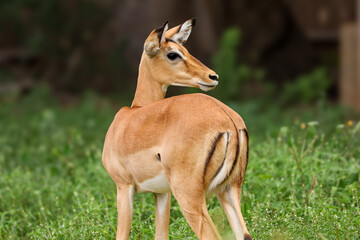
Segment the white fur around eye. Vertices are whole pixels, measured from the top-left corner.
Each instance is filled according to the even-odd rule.
[[[186,58],[179,50],[175,49],[171,49],[167,54],[171,53],[175,53],[179,55],[183,60],[186,60]]]

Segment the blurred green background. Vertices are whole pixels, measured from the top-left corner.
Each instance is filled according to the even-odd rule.
[[[192,17],[197,17],[197,24],[186,46],[194,56],[217,71],[222,83],[211,93],[223,101],[265,97],[271,98],[273,104],[284,106],[300,103],[310,104],[321,97],[334,102],[342,100],[341,83],[345,81],[343,77],[342,58],[350,58],[340,46],[349,39],[342,30],[356,21],[356,0],[347,0],[340,2],[332,0],[306,1],[271,0],[265,1],[179,1],[81,0],[50,0],[46,1],[34,0],[1,0],[0,8],[0,93],[20,91],[22,95],[29,92],[44,82],[59,100],[64,103],[81,98],[81,94],[89,89],[104,96],[115,96],[119,101],[131,99],[136,85],[137,71],[144,40],[153,29],[168,20],[173,27]],[[169,95],[178,94],[185,90],[171,89]],[[356,52],[356,45],[352,50]]]
[[[191,53],[220,75],[219,85],[208,93],[230,106],[244,118],[250,134],[250,160],[243,192],[242,205],[248,229],[255,239],[359,239],[360,157],[360,125],[359,121],[360,87],[358,48],[356,0],[300,0],[158,1],[142,0],[0,0],[0,239],[113,239],[116,231],[116,187],[101,164],[102,146],[107,129],[114,115],[121,107],[130,105],[135,91],[137,72],[144,41],[151,31],[168,20],[171,28],[193,17],[197,17],[197,23],[186,45]],[[131,239],[152,239],[154,232],[154,200],[150,194],[136,195]],[[195,239],[173,198],[170,232],[171,239]],[[233,239],[230,228],[216,199],[209,199],[209,206],[211,215],[225,239]],[[167,96],[199,92],[197,89],[170,87]]]

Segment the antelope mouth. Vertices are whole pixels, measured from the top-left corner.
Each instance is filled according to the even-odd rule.
[[[201,90],[206,91],[210,90],[214,88],[218,85],[218,81],[213,81],[213,83],[209,84],[201,82],[197,82],[197,83],[199,86]]]

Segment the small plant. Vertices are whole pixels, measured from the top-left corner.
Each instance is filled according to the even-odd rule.
[[[318,122],[314,121],[307,124],[301,123],[300,127],[304,132],[300,136],[296,138],[293,136],[290,137],[288,142],[289,146],[289,150],[293,157],[296,162],[299,171],[301,175],[302,187],[303,188],[305,204],[308,205],[309,203],[309,196],[314,189],[316,182],[316,175],[313,176],[313,181],[310,190],[307,190],[306,185],[306,178],[305,173],[303,169],[304,159],[311,154],[314,150],[314,146],[318,139],[317,131],[316,127],[318,124]]]

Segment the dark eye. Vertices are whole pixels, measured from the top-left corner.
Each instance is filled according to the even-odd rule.
[[[168,53],[167,56],[169,60],[173,61],[178,58],[180,58],[180,55],[176,53],[172,52],[170,53]]]

